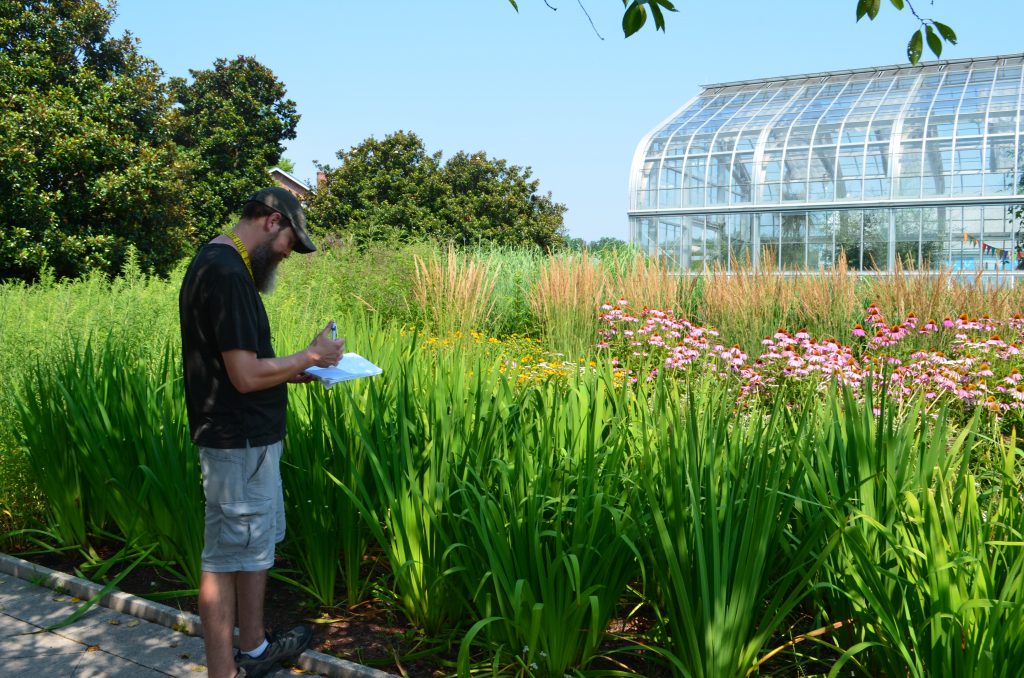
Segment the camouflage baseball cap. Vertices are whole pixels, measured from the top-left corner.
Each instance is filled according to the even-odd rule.
[[[282,214],[290,223],[297,238],[293,250],[300,253],[310,253],[317,250],[306,230],[306,221],[302,206],[294,194],[281,187],[270,187],[259,190],[249,198],[249,202],[258,202]]]

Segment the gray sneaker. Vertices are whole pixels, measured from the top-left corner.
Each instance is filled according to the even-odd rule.
[[[248,678],[260,678],[279,667],[282,662],[296,659],[309,645],[312,639],[312,628],[300,624],[283,634],[268,634],[267,638],[269,645],[259,657],[251,657],[240,652],[235,655],[235,662]]]

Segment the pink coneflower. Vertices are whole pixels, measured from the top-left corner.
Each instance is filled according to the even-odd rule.
[[[949,317],[948,316],[944,318],[943,323],[943,327],[947,329],[952,328],[954,324],[953,320]]]
[[[863,326],[860,324],[855,324],[853,331],[853,335],[859,337],[865,337],[865,332]]]

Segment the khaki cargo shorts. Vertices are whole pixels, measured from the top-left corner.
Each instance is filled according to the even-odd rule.
[[[279,464],[283,448],[283,441],[266,446],[231,449],[199,448],[204,491],[206,499],[204,548],[201,556],[202,570],[208,572],[268,571],[274,563],[275,547],[285,536],[284,506]]]

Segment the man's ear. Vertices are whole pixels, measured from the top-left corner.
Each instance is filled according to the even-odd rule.
[[[265,231],[269,234],[274,232],[280,229],[280,224],[283,217],[279,212],[272,212],[266,219],[263,226]]]

